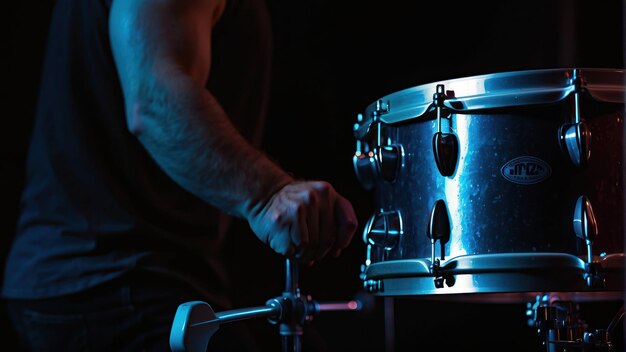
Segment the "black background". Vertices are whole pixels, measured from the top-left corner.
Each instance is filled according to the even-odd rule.
[[[354,204],[360,223],[355,239],[341,257],[326,259],[311,268],[301,268],[300,289],[319,301],[349,300],[360,292],[359,270],[366,251],[359,234],[372,209],[370,195],[356,180],[351,161],[355,145],[351,130],[357,115],[378,98],[404,88],[440,80],[513,70],[567,67],[596,67],[619,68],[624,67],[623,24],[623,2],[619,0],[573,1],[449,1],[269,0],[275,39],[275,67],[269,118],[265,133],[265,151],[297,177],[327,179]],[[0,238],[3,257],[11,240],[23,177],[23,163],[33,115],[42,57],[53,0],[12,3],[4,15],[2,70],[2,163],[0,175],[3,208]],[[395,299],[395,326],[386,330],[395,334],[395,350],[439,351],[476,350],[537,351],[535,331],[526,324],[525,304],[430,302],[418,299]],[[385,340],[384,300],[374,297],[371,313],[323,313],[304,327],[304,351],[382,351],[391,340]],[[230,264],[236,288],[232,296],[238,308],[261,305],[282,292],[284,261],[252,238],[244,224],[237,224],[240,228],[239,244]],[[591,327],[605,328],[621,302],[591,302],[580,306]],[[264,350],[280,351],[277,327],[261,319],[248,321]],[[10,330],[3,319],[3,343],[10,344]],[[615,337],[619,347],[624,349],[621,324]]]

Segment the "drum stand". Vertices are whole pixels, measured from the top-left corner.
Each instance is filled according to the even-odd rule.
[[[528,303],[527,316],[529,316],[529,325],[536,327],[539,335],[542,351],[549,352],[575,351],[592,352],[614,351],[611,339],[611,334],[624,315],[624,305],[619,309],[606,329],[595,329],[589,332],[587,324],[580,316],[578,304],[571,301],[562,301],[550,295],[537,295],[536,303]]]
[[[218,329],[220,324],[227,323],[253,318],[266,317],[271,324],[279,325],[279,332],[282,339],[282,352],[301,352],[301,343],[300,339],[303,333],[303,325],[319,313],[323,311],[358,311],[364,308],[363,302],[356,300],[344,302],[337,302],[319,303],[306,296],[301,295],[298,285],[298,267],[294,259],[286,259],[285,289],[281,296],[268,300],[265,306],[260,306],[215,313],[207,303],[200,301],[195,301],[184,303],[179,306],[175,316],[170,335],[170,346],[173,352],[206,352],[209,340]]]

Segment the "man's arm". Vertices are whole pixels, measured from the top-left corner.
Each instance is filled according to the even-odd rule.
[[[211,47],[211,28],[220,11],[222,1],[184,0],[126,0],[113,2],[110,18],[110,33],[112,48],[124,94],[128,126],[163,170],[184,188],[213,205],[238,216],[244,216],[254,204],[291,181],[290,177],[248,144],[236,130],[212,94],[204,88],[210,71]]]
[[[211,45],[211,29],[220,15],[224,5],[221,0],[125,0],[113,2],[109,22],[111,44],[123,91],[128,128],[138,139],[161,168],[182,187],[209,203],[231,214],[247,219],[256,235],[279,253],[289,255],[301,248],[304,260],[320,259],[329,249],[336,253],[347,245],[357,224],[351,205],[324,182],[296,182],[284,171],[258,150],[253,147],[240,135],[214,97],[204,86],[210,73]]]

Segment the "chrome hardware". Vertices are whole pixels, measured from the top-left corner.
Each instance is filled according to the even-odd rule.
[[[605,329],[589,329],[589,324],[581,317],[580,306],[576,302],[559,299],[558,294],[545,294],[537,295],[535,302],[528,302],[526,313],[528,320],[528,326],[536,328],[544,351],[613,351],[613,343],[611,339],[611,335],[624,316],[624,307],[622,306]]]
[[[445,260],[445,244],[449,241],[451,232],[451,226],[446,203],[441,199],[436,201],[432,209],[430,218],[428,223],[427,236],[431,242],[431,262],[436,263],[435,254],[435,243],[439,241],[441,250],[440,251],[440,256],[441,260]]]
[[[577,123],[582,121],[580,114],[579,98],[582,87],[584,84],[583,76],[582,78],[579,73],[579,69],[574,69],[573,72],[571,80],[570,78],[570,83],[574,88],[574,108],[575,114],[574,118],[575,118],[574,122]]]
[[[374,121],[375,120],[377,120],[377,117],[381,116],[390,112],[390,103],[389,101],[385,102],[381,100],[376,101],[376,106],[373,112]]]
[[[375,155],[373,151],[363,152],[361,150],[361,146],[363,142],[357,140],[357,150],[353,157],[353,165],[357,178],[361,184],[366,190],[370,190],[374,188],[376,179],[376,164]]]
[[[384,180],[388,182],[395,182],[398,172],[400,168],[402,157],[401,147],[394,145],[389,145],[387,146],[376,147],[374,152],[379,170]]]
[[[450,176],[454,174],[459,156],[459,144],[458,137],[453,133],[442,133],[442,122],[441,109],[443,108],[445,99],[447,98],[444,91],[444,87],[441,83],[436,86],[436,92],[433,96],[433,104],[436,108],[437,114],[437,121],[438,131],[433,137],[433,151],[435,160],[439,171],[442,176]]]
[[[355,153],[353,157],[353,165],[357,178],[361,184],[366,190],[370,190],[374,188],[380,174],[383,180],[389,182],[394,182],[397,176],[403,160],[403,151],[401,146],[397,145],[393,145],[391,139],[385,135],[381,127],[382,123],[376,122],[367,127],[376,130],[376,140],[371,142],[376,146],[371,148],[366,140],[357,138]],[[380,101],[376,111],[372,114],[377,115],[388,112],[388,104]],[[357,122],[354,126],[355,131],[361,128],[361,124],[364,116],[358,113]]]
[[[376,177],[376,165],[374,152],[370,150],[368,143],[362,140],[357,138],[356,143],[355,153],[353,157],[353,166],[357,179],[366,190],[370,190],[375,187]],[[363,114],[357,114],[357,122],[353,128],[356,133],[361,128],[361,124],[363,121]]]
[[[567,153],[572,163],[577,167],[584,167],[587,163],[591,154],[590,145],[591,147],[591,132],[581,116],[580,109],[580,94],[585,84],[583,77],[580,76],[578,69],[575,69],[569,82],[573,87],[574,116],[573,123],[565,124],[561,126],[559,135],[560,137],[561,148]]]
[[[591,153],[590,147],[591,143],[591,133],[586,123],[583,121],[570,124],[566,124],[561,127],[560,137],[562,149],[564,149],[570,158],[571,162],[577,167],[582,167],[586,165],[590,157]]]
[[[383,284],[381,280],[368,280],[364,281],[364,287],[367,291],[371,293],[373,292],[382,291],[383,289]]]
[[[437,132],[433,138],[433,148],[436,164],[442,176],[453,176],[456,167],[458,157],[459,143],[457,136],[454,134]]]
[[[440,199],[441,200],[436,201],[431,212],[427,229],[427,236],[431,242],[431,261],[430,272],[435,276],[434,283],[436,288],[444,288],[444,281],[450,286],[454,285],[453,277],[445,277],[440,274],[440,260],[445,260],[445,244],[450,240],[451,226],[447,207],[444,201]],[[439,241],[440,247],[440,258],[435,258],[435,248],[437,240]]]
[[[575,207],[573,221],[573,226],[576,236],[584,240],[587,246],[587,259],[588,263],[592,263],[592,246],[598,234],[597,222],[589,199],[585,196],[580,196],[577,201]]]
[[[454,286],[455,281],[454,276],[441,274],[441,261],[446,259],[446,244],[450,239],[451,226],[450,225],[450,217],[448,214],[448,208],[443,200],[439,199],[433,206],[433,209],[430,213],[430,217],[428,220],[428,227],[426,230],[426,235],[430,240],[430,263],[431,261],[430,272],[434,277],[434,283],[436,288],[444,288],[444,283],[450,287]],[[440,258],[435,258],[435,243],[439,240],[440,250]]]
[[[372,246],[373,245],[369,244],[368,243],[366,251],[366,255],[364,267],[363,269],[365,269],[371,264]]]
[[[385,250],[388,251],[394,248],[397,244],[400,236],[402,235],[403,231],[402,219],[398,211],[389,211],[385,212],[380,212],[373,215],[365,226],[363,238],[365,243],[381,247]]]
[[[366,138],[365,137],[370,131],[373,122],[372,120],[364,121],[363,120],[363,115],[359,113],[357,116],[357,121],[358,122],[353,125],[353,134],[356,139]]]
[[[593,262],[593,258],[592,247],[598,235],[598,231],[597,222],[589,199],[585,196],[580,196],[577,201],[575,207],[573,221],[573,225],[576,236],[585,241],[587,248],[587,261],[585,271],[585,281],[589,287],[598,288],[602,288],[606,286],[605,278],[603,276],[597,269],[597,264]]]

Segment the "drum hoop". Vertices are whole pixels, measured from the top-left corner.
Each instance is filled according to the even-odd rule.
[[[584,272],[586,267],[585,261],[577,256],[563,253],[533,252],[522,252],[520,253],[503,253],[484,255],[467,255],[455,257],[442,262],[437,274],[444,275],[454,275],[505,272],[518,272],[542,270],[547,271],[556,271],[563,270]],[[394,277],[409,277],[434,276],[430,269],[431,263],[429,259],[402,259],[373,263],[368,265],[364,273],[366,280]],[[596,258],[594,262],[603,270],[623,269],[624,253],[616,253]]]
[[[415,86],[386,95],[367,107],[363,116],[363,120],[354,127],[357,138],[365,137],[372,123],[378,121],[388,124],[394,124],[413,119],[419,119],[434,109],[433,97],[438,85],[443,85],[448,96],[443,104],[448,109],[455,113],[464,113],[521,106],[557,103],[564,100],[577,90],[577,84],[580,84],[581,89],[597,101],[612,103],[625,103],[624,84],[626,78],[624,69],[594,68],[564,68],[560,69],[547,69],[504,72],[473,76],[447,80]],[[582,84],[574,82],[573,78],[575,70],[582,79]],[[379,108],[381,103],[387,108],[383,112]]]

